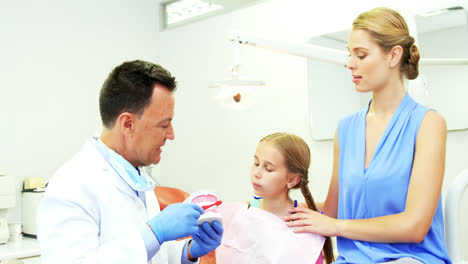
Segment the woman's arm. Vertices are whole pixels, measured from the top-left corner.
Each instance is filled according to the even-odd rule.
[[[298,213],[287,216],[286,220],[298,220],[287,224],[291,226],[297,226],[294,232],[310,232],[330,236],[340,236],[363,241],[392,243],[397,242],[410,242],[419,243],[424,239],[431,225],[439,200],[443,180],[445,164],[445,156],[447,129],[445,120],[438,112],[428,111],[423,120],[417,136],[412,171],[406,201],[405,210],[401,213],[368,219],[346,220],[339,220],[302,208],[296,208],[290,211]],[[324,206],[329,210],[334,208]]]

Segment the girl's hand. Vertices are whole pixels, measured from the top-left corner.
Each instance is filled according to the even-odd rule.
[[[305,233],[307,232],[317,234],[324,236],[332,237],[337,235],[337,224],[338,220],[334,218],[329,217],[320,213],[304,207],[296,207],[289,210],[290,215],[284,218],[287,223],[287,226],[294,227],[292,232],[299,233]]]

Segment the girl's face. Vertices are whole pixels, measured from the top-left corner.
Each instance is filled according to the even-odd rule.
[[[355,83],[355,89],[359,92],[379,91],[389,82],[390,73],[389,60],[391,56],[383,51],[381,47],[373,40],[368,32],[361,29],[350,31],[348,40],[349,60],[347,68],[351,70],[352,78],[352,82]]]
[[[266,198],[271,197],[277,197],[288,192],[288,185],[289,173],[284,158],[278,150],[271,144],[267,142],[260,142],[257,147],[253,163],[251,169],[251,180],[255,195]]]

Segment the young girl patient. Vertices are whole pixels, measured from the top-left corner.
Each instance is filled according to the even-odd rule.
[[[218,207],[224,219],[224,233],[221,245],[216,249],[216,257],[217,263],[254,263],[258,264],[269,263],[301,263],[308,264],[323,263],[323,255],[327,263],[331,263],[334,259],[330,238],[326,238],[322,236],[309,233],[294,233],[291,228],[286,226],[283,218],[289,214],[287,210],[300,205],[289,197],[289,190],[293,188],[300,188],[308,207],[313,210],[317,209],[308,187],[308,170],[310,162],[310,151],[308,146],[300,137],[287,133],[275,133],[262,138],[257,147],[251,169],[251,180],[255,195],[260,197],[248,202],[240,202]]]

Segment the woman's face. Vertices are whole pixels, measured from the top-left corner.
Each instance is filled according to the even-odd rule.
[[[349,60],[347,68],[351,70],[352,77],[352,81],[355,85],[355,89],[359,92],[377,91],[383,88],[389,82],[390,72],[389,62],[390,56],[389,54],[384,52],[380,46],[373,40],[368,32],[361,29],[350,31],[348,40]]]
[[[255,194],[262,197],[277,197],[288,191],[288,176],[289,172],[282,154],[271,144],[267,142],[259,142],[254,158],[254,161],[251,168],[251,180],[254,191]]]

